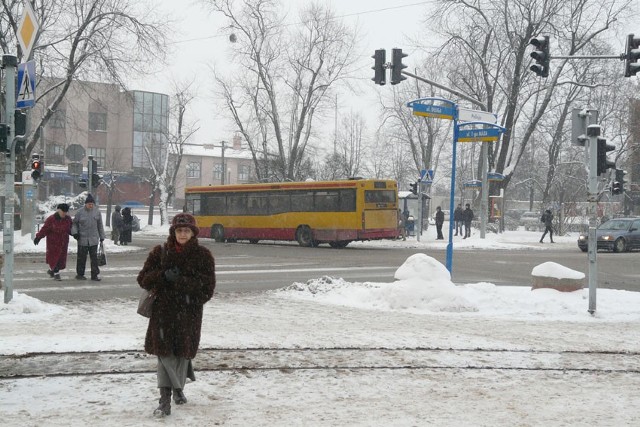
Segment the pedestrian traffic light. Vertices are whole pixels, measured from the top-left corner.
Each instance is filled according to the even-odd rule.
[[[627,39],[625,55],[625,72],[624,77],[630,77],[636,75],[640,69],[640,64],[638,64],[638,60],[640,57],[640,38],[635,38],[633,34],[629,34]]]
[[[410,190],[412,194],[417,195],[418,193],[418,182],[414,182],[416,183],[410,183],[410,186],[411,190]]]
[[[92,187],[95,188],[99,186],[102,180],[102,177],[96,173],[94,173],[93,172],[91,181],[92,183]]]
[[[403,53],[401,49],[395,47],[392,51],[391,79],[391,84],[395,85],[400,83],[407,78],[401,74],[401,70],[408,67],[402,63],[402,58],[409,56]]]
[[[609,169],[613,169],[616,167],[615,162],[609,161],[607,158],[607,152],[615,150],[615,146],[607,143],[606,139],[602,137],[597,137],[597,175],[600,175],[604,173]]]
[[[372,57],[374,60],[374,67],[371,68],[374,70],[374,76],[372,79],[376,85],[386,85],[386,71],[385,67],[386,57],[386,50],[382,49],[377,49]]]
[[[37,181],[42,177],[43,171],[43,162],[38,154],[33,154],[32,157],[32,161],[31,165],[32,171],[31,175],[33,180]]]
[[[6,124],[2,123],[1,125],[0,123],[0,151],[4,151],[8,153],[10,152],[10,150],[8,146],[8,137],[9,129]]]
[[[14,115],[14,136],[22,136],[26,134],[26,114],[20,110],[16,108]]]
[[[625,171],[621,169],[616,169],[615,172],[615,176],[614,180],[612,184],[612,194],[615,195],[623,194],[625,190],[624,187],[625,182],[624,177],[626,175],[626,171]]]
[[[548,77],[549,71],[550,56],[549,47],[549,36],[545,36],[541,37],[535,37],[530,40],[531,45],[535,46],[536,50],[529,55],[536,61],[536,64],[531,65],[530,70],[541,77]]]
[[[87,188],[88,184],[87,179],[83,178],[78,178],[78,180],[77,182],[80,188]]]
[[[97,160],[93,159],[90,159],[88,163],[88,172],[91,174],[96,174],[98,171],[98,165]]]

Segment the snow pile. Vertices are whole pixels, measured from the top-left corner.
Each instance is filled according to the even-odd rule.
[[[584,273],[568,268],[556,263],[552,262],[546,262],[537,266],[533,269],[531,274],[535,276],[544,277],[551,277],[559,279],[571,279],[580,280],[586,277]]]
[[[0,319],[10,321],[20,320],[22,321],[31,319],[34,317],[45,317],[61,313],[65,310],[60,306],[43,302],[35,298],[14,291],[13,296],[15,297],[8,303],[4,303],[0,304]],[[0,295],[4,298],[4,290]]]

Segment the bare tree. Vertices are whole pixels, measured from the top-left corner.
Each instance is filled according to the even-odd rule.
[[[228,79],[216,76],[220,95],[239,132],[244,136],[253,155],[258,180],[292,180],[304,178],[305,155],[311,140],[314,121],[317,112],[331,102],[329,89],[348,77],[354,64],[355,33],[343,24],[329,8],[315,4],[305,5],[300,14],[300,24],[285,27],[277,1],[271,0],[246,0],[238,9],[234,0],[202,0],[214,10],[227,18],[237,43],[231,45],[235,59],[243,71]]]
[[[170,20],[164,17],[154,18],[153,8],[128,0],[59,0],[31,1],[41,28],[33,49],[39,77],[47,77],[56,84],[43,88],[38,88],[36,102],[49,98],[42,117],[32,117],[32,129],[43,128],[55,113],[74,80],[93,80],[114,82],[125,88],[125,77],[147,72],[151,63],[163,58],[168,24]],[[1,0],[3,8],[3,19],[11,27],[11,31],[2,31],[0,45],[5,53],[10,53],[16,44],[17,25],[22,9],[22,1]],[[28,157],[38,142],[39,132],[35,132],[28,136],[25,157],[18,159],[17,171],[25,168]],[[20,51],[17,56],[20,61],[25,59]]]

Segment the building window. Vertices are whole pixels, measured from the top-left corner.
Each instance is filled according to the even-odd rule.
[[[64,164],[65,152],[65,148],[61,145],[54,144],[50,144],[46,146],[47,151],[46,158],[50,163],[59,164]]]
[[[238,172],[238,180],[241,181],[249,181],[250,171],[250,166],[248,165],[239,165]]]
[[[107,131],[107,113],[101,113],[89,112],[89,131]]]
[[[189,178],[200,178],[200,176],[201,166],[199,162],[190,162],[187,164],[186,171],[186,177]]]
[[[66,111],[63,109],[59,109],[55,111],[54,112],[49,122],[51,127],[53,128],[64,129],[66,125]]]
[[[106,149],[102,148],[95,148],[89,147],[87,151],[87,154],[93,156],[93,159],[97,161],[99,169],[100,168],[104,168],[106,164]]]
[[[213,178],[214,182],[220,182],[222,178],[222,165],[218,163],[215,163],[213,169]]]

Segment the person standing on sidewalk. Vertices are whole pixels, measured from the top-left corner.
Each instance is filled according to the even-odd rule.
[[[553,215],[551,211],[552,210],[547,209],[543,214],[541,218],[541,223],[542,221],[545,225],[545,230],[541,238],[540,239],[540,243],[543,243],[543,240],[547,233],[548,231],[550,238],[550,242],[554,244],[553,237],[553,231],[552,227],[553,223]]]
[[[437,240],[444,240],[442,229],[444,221],[444,212],[442,211],[440,206],[438,206],[437,208],[436,206],[435,222],[437,233]]]
[[[111,239],[113,240],[114,244],[119,245],[121,229],[123,224],[123,220],[121,212],[121,206],[116,204],[114,211],[111,216],[111,228],[112,226]]]
[[[463,233],[463,213],[462,204],[458,204],[458,205],[454,211],[454,215],[455,227],[456,230],[454,236],[462,235]]]
[[[171,399],[173,391],[174,402],[179,405],[188,403],[183,391],[187,377],[195,382],[195,376],[191,360],[196,356],[200,339],[204,304],[212,298],[216,283],[214,258],[210,251],[199,243],[197,237],[199,231],[194,217],[187,213],[179,213],[173,218],[166,243],[153,247],[136,279],[140,287],[155,294],[155,298],[145,337],[145,352],[158,356],[157,373],[157,384],[160,394],[159,405],[154,412],[155,417],[164,417],[171,414]]]
[[[41,239],[46,238],[46,261],[49,266],[48,275],[58,281],[61,281],[60,271],[66,268],[69,238],[72,226],[72,220],[67,214],[69,210],[69,205],[65,203],[57,204],[56,212],[48,217],[45,221],[43,226],[36,235],[34,239],[34,244],[38,245]]]
[[[471,231],[471,225],[474,218],[474,214],[470,207],[470,206],[469,202],[465,205],[465,209],[463,212],[463,219],[465,230],[465,234],[463,238],[464,239],[470,237]]]
[[[95,205],[95,201],[92,195],[88,194],[85,200],[85,206],[78,210],[74,218],[71,233],[77,241],[78,246],[78,250],[76,270],[76,280],[86,280],[85,273],[87,254],[89,254],[91,266],[91,280],[96,281],[100,281],[100,270],[98,264],[98,244],[104,241],[105,235],[101,213],[98,207]]]
[[[125,207],[122,211],[122,226],[120,236],[120,245],[127,245],[132,242],[133,218],[130,207]]]

